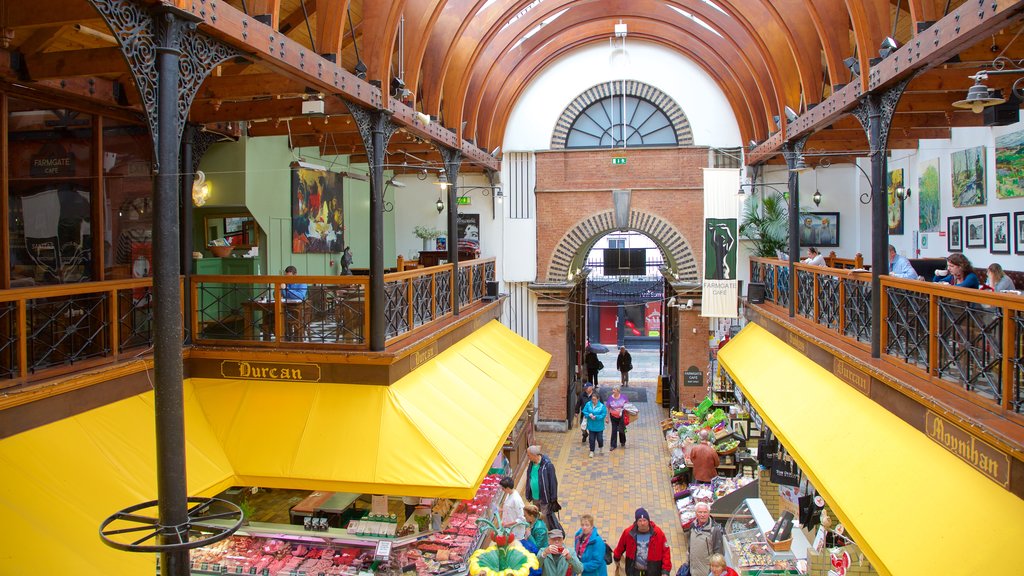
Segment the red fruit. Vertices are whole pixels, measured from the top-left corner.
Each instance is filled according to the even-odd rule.
[[[495,543],[499,546],[504,546],[509,545],[513,543],[515,539],[515,534],[510,533],[506,535],[500,535],[495,537]]]

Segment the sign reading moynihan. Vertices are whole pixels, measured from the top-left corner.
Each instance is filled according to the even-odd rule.
[[[263,362],[224,360],[221,364],[221,376],[225,378],[236,379],[279,381],[298,381],[319,382],[321,377],[320,366],[315,364],[293,363],[288,364]]]
[[[977,438],[955,424],[929,410],[925,417],[925,433],[930,438],[995,482],[1005,487],[1009,487],[1010,475],[1010,459],[1007,454]]]

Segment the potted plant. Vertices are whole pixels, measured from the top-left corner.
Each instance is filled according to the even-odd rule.
[[[423,250],[426,251],[431,250],[430,241],[444,234],[443,231],[431,227],[421,226],[416,226],[414,229],[414,235],[421,239],[423,242]]]
[[[740,237],[754,241],[754,255],[760,257],[776,257],[778,251],[785,251],[788,246],[788,206],[785,197],[779,193],[764,196],[760,201],[753,193],[746,201],[739,230]]]

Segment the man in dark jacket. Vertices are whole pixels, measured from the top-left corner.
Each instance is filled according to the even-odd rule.
[[[691,574],[708,574],[710,570],[710,559],[713,554],[724,554],[724,539],[722,527],[710,518],[710,505],[706,502],[698,502],[695,506],[695,518],[692,524],[688,541],[688,561],[690,566]]]
[[[528,500],[538,506],[549,529],[562,527],[556,515],[560,507],[557,501],[558,484],[554,465],[546,455],[541,454],[541,447],[536,445],[528,447],[527,454],[530,461],[527,471],[527,478],[525,495]]]
[[[587,375],[587,380],[596,387],[599,386],[598,378],[599,376],[599,371],[603,368],[603,364],[594,350],[589,346],[586,347],[584,357],[584,363]]]
[[[629,383],[629,373],[633,368],[631,355],[623,345],[621,348],[620,346],[616,362],[616,369],[620,372],[621,378],[621,383],[623,387],[628,387]]]
[[[671,553],[669,544],[662,530],[650,521],[650,517],[647,511],[642,507],[635,510],[635,522],[623,531],[613,553],[616,563],[625,555],[626,559],[626,576],[668,576],[671,572]]]

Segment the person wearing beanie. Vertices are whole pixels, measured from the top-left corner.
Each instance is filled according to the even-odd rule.
[[[572,574],[579,575],[583,570],[583,565],[580,561],[572,546],[565,546],[563,530],[557,529],[551,529],[548,533],[549,546],[538,553],[542,576],[567,576],[571,568]]]
[[[623,531],[613,553],[614,559],[617,563],[624,555],[626,559],[626,576],[669,576],[671,572],[671,553],[669,544],[662,530],[650,520],[650,516],[646,509],[642,507],[635,511],[635,522]]]

